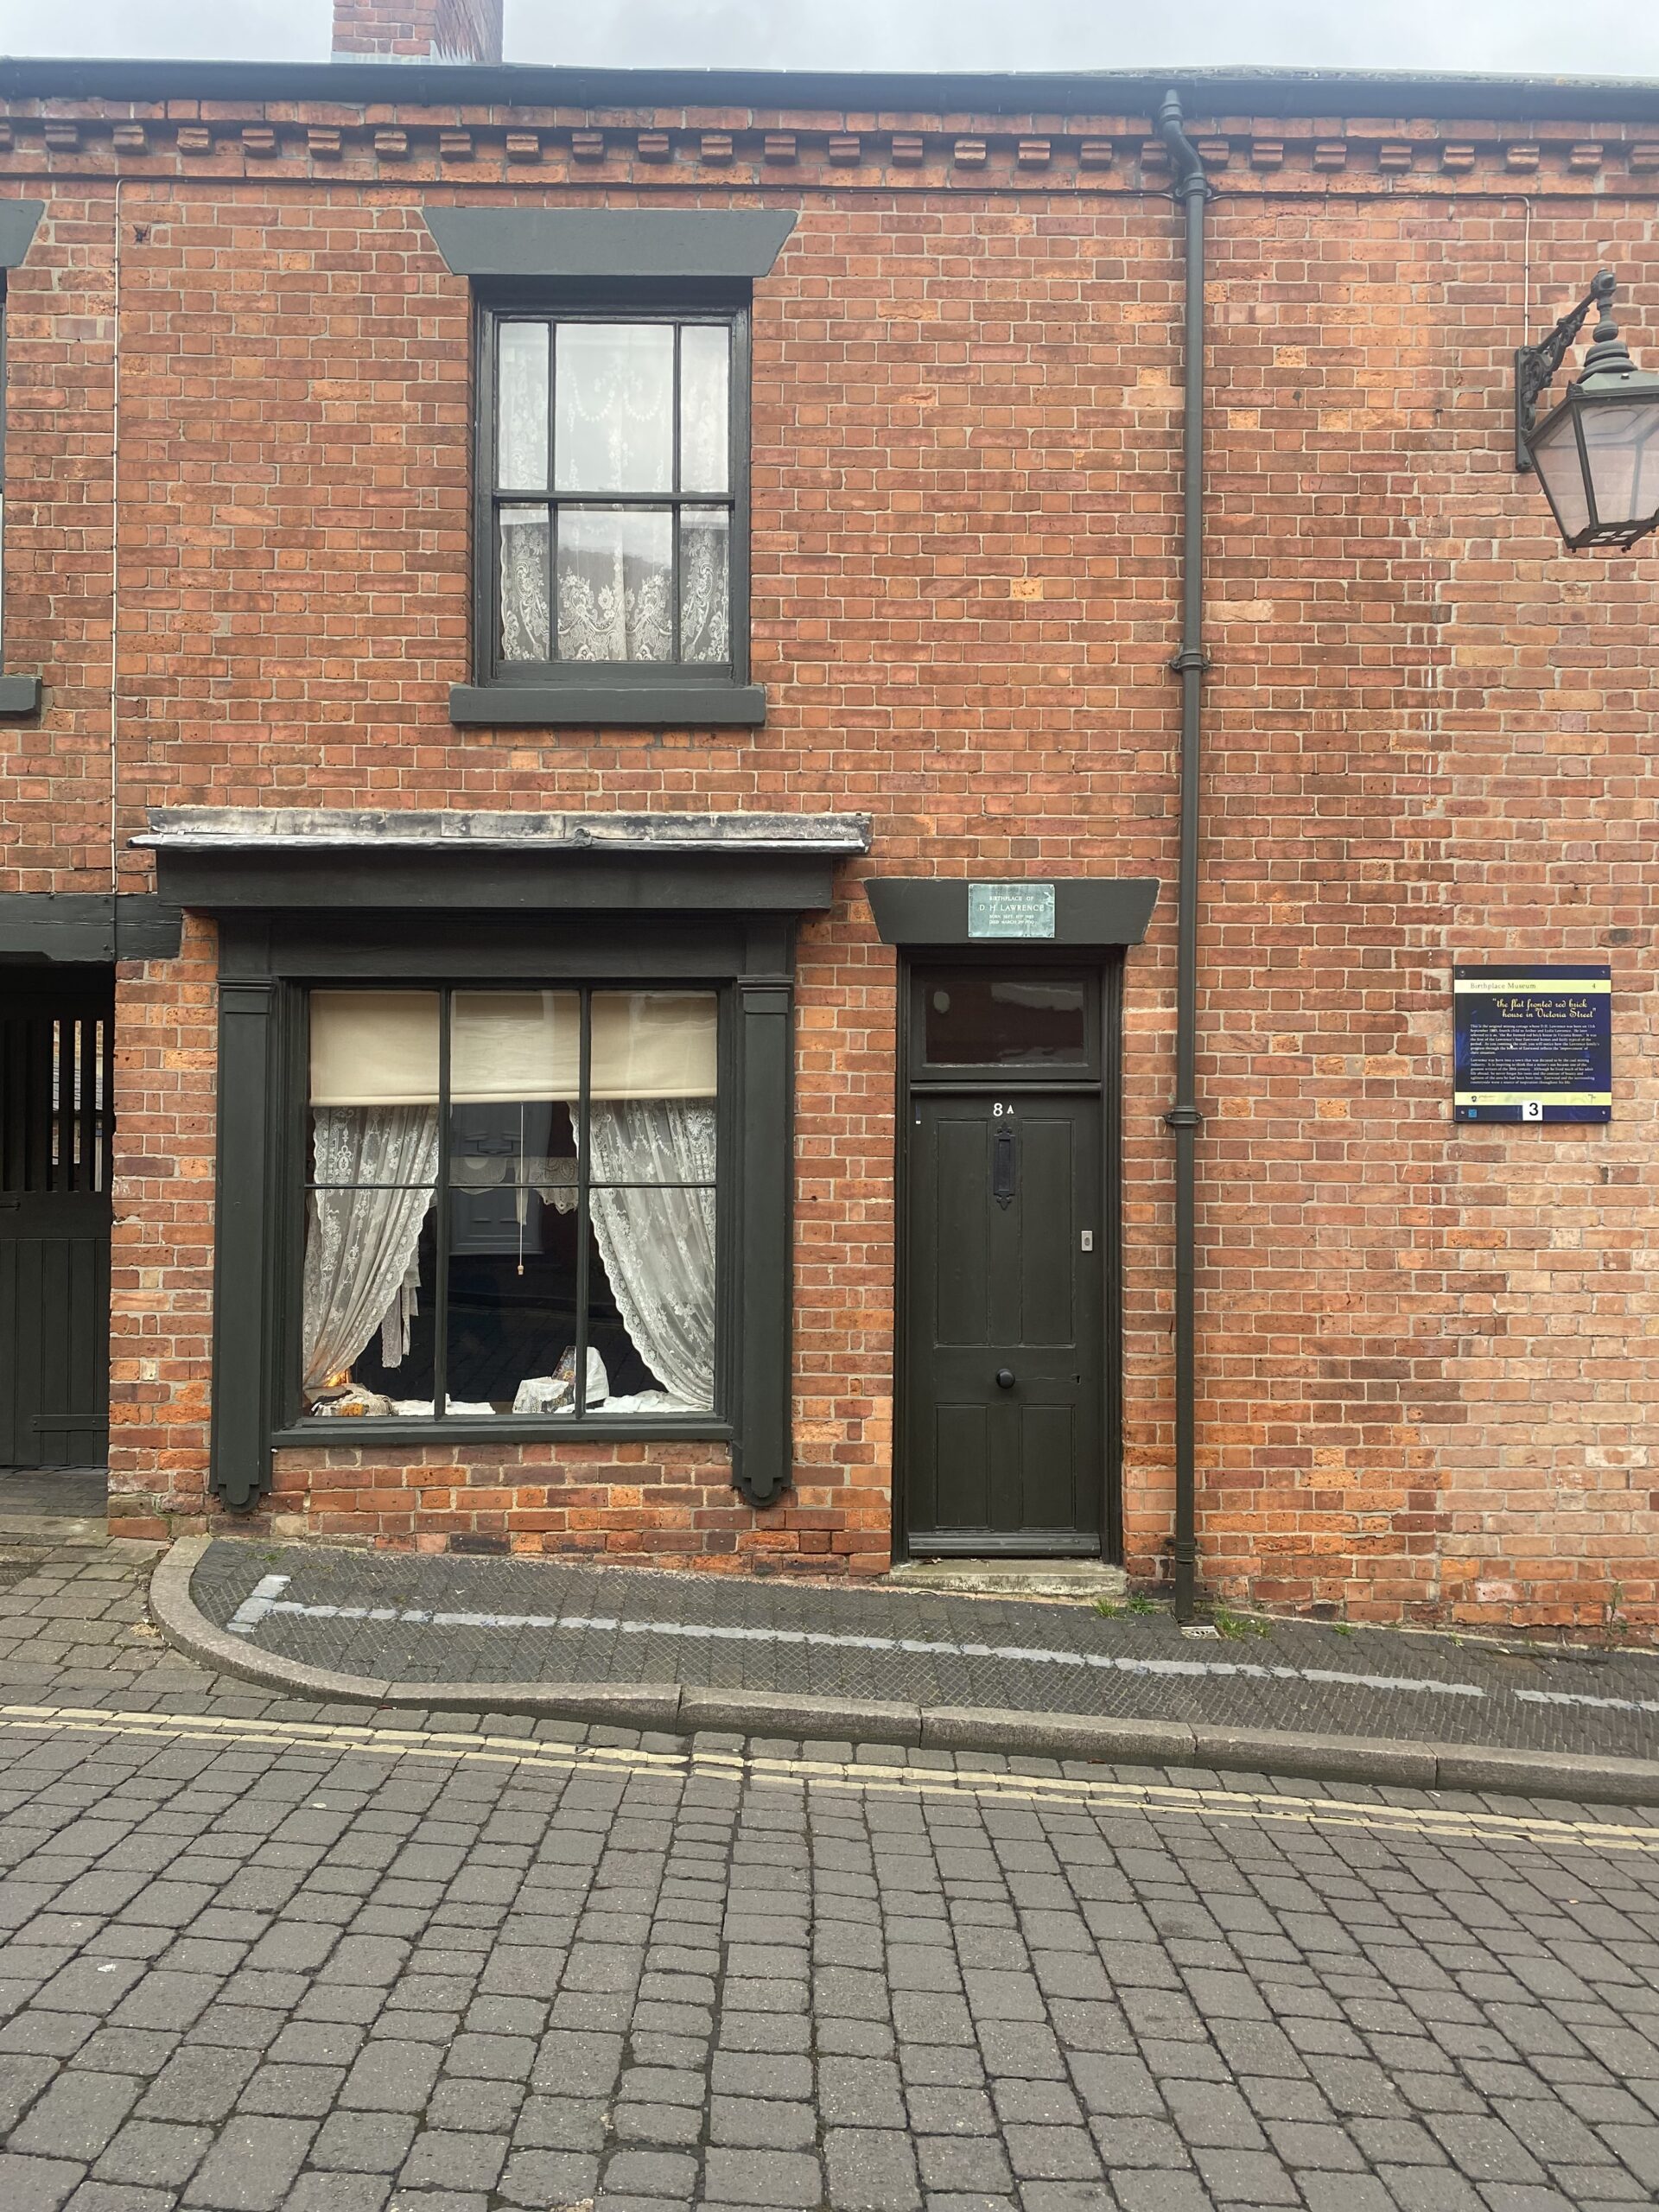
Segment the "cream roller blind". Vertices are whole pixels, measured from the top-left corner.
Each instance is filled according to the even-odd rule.
[[[311,1099],[316,1106],[435,1104],[438,1094],[439,999],[434,992],[343,990],[312,992],[310,999]],[[454,1103],[575,1098],[579,1090],[580,999],[575,991],[457,991],[452,996],[451,1095]],[[597,1101],[713,1096],[716,1089],[717,1001],[712,992],[594,992],[592,1001],[591,1096]]]
[[[438,1096],[440,1001],[435,992],[313,991],[309,1001],[311,1101],[315,1106],[435,1104]]]

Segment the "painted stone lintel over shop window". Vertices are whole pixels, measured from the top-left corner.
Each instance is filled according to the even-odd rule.
[[[251,1506],[269,1486],[273,1449],[326,1441],[303,1417],[298,1391],[299,1267],[302,1244],[306,991],[317,986],[696,984],[717,990],[728,1009],[721,1205],[728,1270],[724,1390],[713,1414],[607,1423],[617,1439],[706,1440],[729,1445],[734,1485],[760,1505],[788,1484],[791,1460],[790,1255],[793,958],[797,918],[830,906],[836,861],[868,849],[864,817],[431,816],[417,818],[251,810],[185,810],[152,815],[149,834],[164,896],[219,917],[220,935],[219,1129],[212,1467],[214,1491],[228,1506]],[[442,1421],[445,1442],[542,1440],[559,1433],[546,1419]],[[378,1420],[346,1433],[352,1445],[407,1447],[437,1440],[437,1427]]]

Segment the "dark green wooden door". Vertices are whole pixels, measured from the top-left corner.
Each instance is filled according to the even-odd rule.
[[[905,1479],[909,1547],[913,1553],[1097,1553],[1103,1535],[1103,1264],[1101,1102],[1097,1096],[1052,1096],[1013,1085],[998,1093],[912,1096],[910,1121]]]
[[[42,1468],[102,1464],[107,1457],[111,1198],[109,1174],[112,1058],[112,992],[107,978],[60,971],[35,980],[0,980],[0,1465]]]

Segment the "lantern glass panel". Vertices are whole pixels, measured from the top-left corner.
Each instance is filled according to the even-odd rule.
[[[1582,408],[1581,432],[1599,522],[1605,526],[1643,521],[1659,510],[1659,408],[1650,397],[1643,403],[1590,403]]]
[[[1573,418],[1577,410],[1570,402],[1559,406],[1529,441],[1531,457],[1564,537],[1570,541],[1589,527],[1591,520]]]

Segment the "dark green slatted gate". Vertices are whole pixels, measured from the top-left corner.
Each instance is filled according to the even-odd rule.
[[[24,979],[0,972],[0,1466],[49,1467],[101,1464],[107,1457],[113,1001],[111,982],[100,970],[82,976],[61,969]]]

